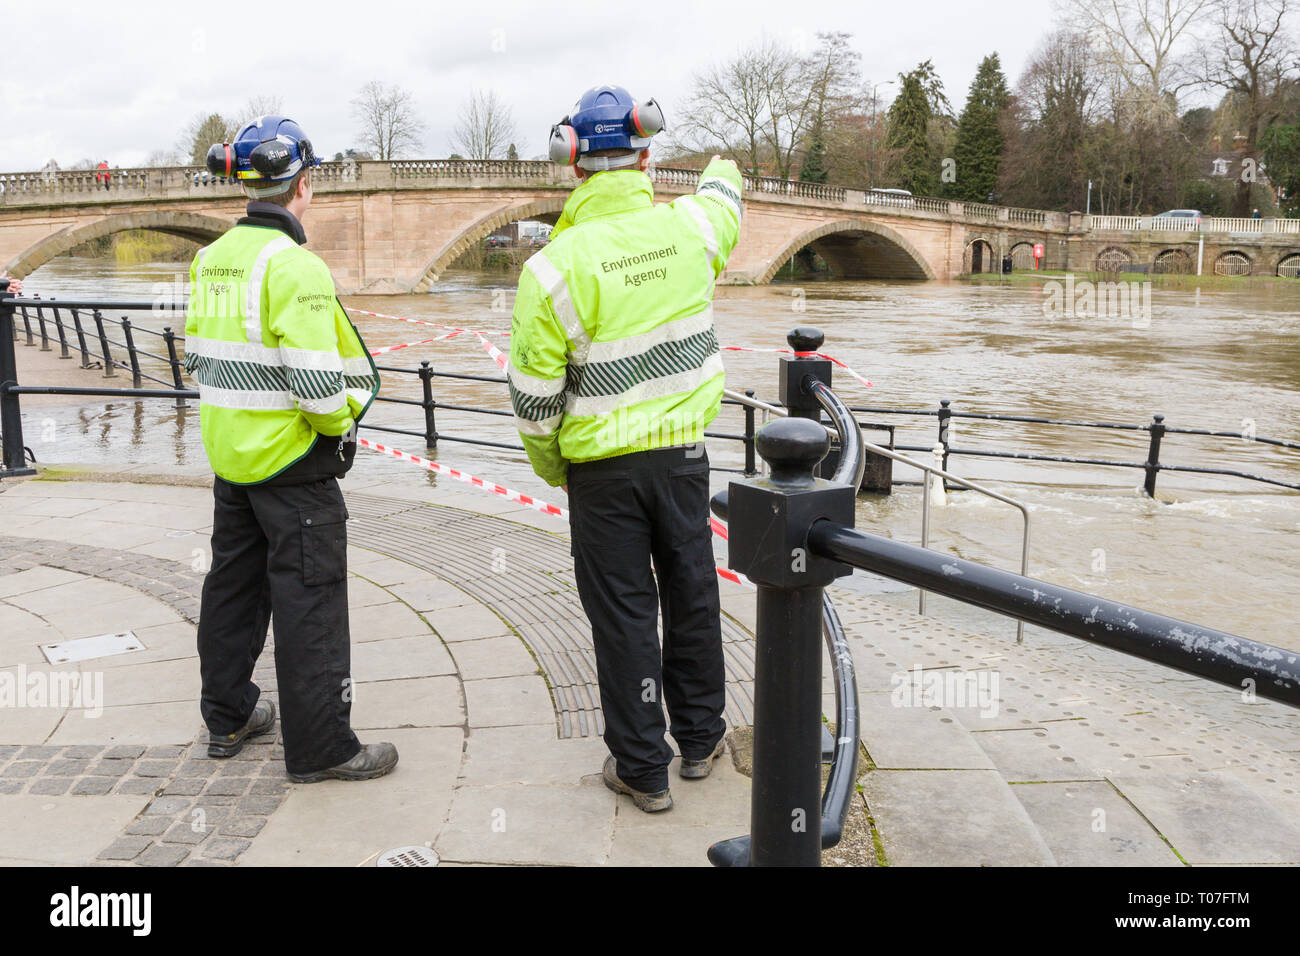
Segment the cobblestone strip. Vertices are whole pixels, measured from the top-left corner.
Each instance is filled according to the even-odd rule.
[[[234,759],[207,758],[207,730],[200,728],[194,741],[184,746],[0,745],[0,795],[26,794],[55,796],[152,795],[153,799],[119,837],[96,856],[101,865],[233,865],[284,800],[290,786],[285,774],[278,732],[249,740]],[[167,604],[191,623],[197,623],[203,575],[191,572],[181,563],[127,551],[0,535],[0,576],[39,566],[55,567],[124,584]],[[276,699],[273,641],[270,637],[255,669],[254,679],[269,699]]]
[[[192,571],[182,563],[129,551],[38,539],[0,535],[0,575],[16,572],[43,565],[97,577],[133,588],[166,604],[191,623],[197,623],[203,574]]]

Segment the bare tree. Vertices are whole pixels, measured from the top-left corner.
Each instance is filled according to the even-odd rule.
[[[777,176],[788,177],[793,154],[813,125],[817,100],[814,93],[816,70],[787,47],[768,37],[722,64],[709,67],[694,77],[692,91],[684,107],[685,120],[677,127],[674,138],[680,146],[697,153],[721,152],[736,160],[752,174],[763,174],[765,165],[770,165]]]
[[[151,152],[142,164],[147,167],[163,167],[180,165],[180,158],[174,149],[158,149]]]
[[[259,118],[268,115],[283,115],[283,101],[280,96],[265,94],[261,94],[251,97],[245,104],[239,113],[240,118],[237,125],[241,128]]]
[[[1194,25],[1214,0],[1062,0],[1078,32],[1089,37],[1102,64],[1119,77],[1116,93],[1126,113],[1139,122],[1170,123],[1177,118],[1177,94],[1193,82],[1186,65],[1187,47]]]
[[[518,130],[509,107],[492,91],[473,90],[460,109],[457,123],[453,131],[452,146],[454,151],[470,159],[494,159],[506,157],[519,136]]]
[[[1259,139],[1267,127],[1280,116],[1285,95],[1297,71],[1297,50],[1285,25],[1292,10],[1290,0],[1213,0],[1218,19],[1218,30],[1202,46],[1201,77],[1206,86],[1220,89],[1235,100],[1239,108],[1245,138],[1245,163],[1237,183],[1232,212],[1236,216],[1250,215],[1252,183],[1257,180]]]
[[[363,86],[358,95],[351,102],[353,118],[361,125],[356,135],[359,145],[374,155],[377,160],[399,159],[420,147],[425,126],[417,116],[412,95],[407,90],[395,85],[387,86],[377,81],[371,81]]]

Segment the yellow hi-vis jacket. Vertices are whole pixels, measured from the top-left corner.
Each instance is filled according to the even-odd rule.
[[[380,390],[378,373],[360,337],[337,298],[326,263],[278,228],[240,223],[198,253],[191,267],[191,292],[186,319],[185,368],[199,382],[202,441],[215,474],[231,483],[252,484],[271,480],[309,454],[321,435],[343,451],[338,437],[348,434]]]
[[[597,460],[633,452],[698,442],[720,409],[724,374],[711,308],[714,287],[737,241],[742,213],[742,178],[733,165],[719,161],[706,167],[695,194],[656,206],[649,176],[635,169],[595,173],[571,193],[549,244],[528,260],[519,282],[512,323],[509,387],[518,429],[536,474],[553,486],[565,484],[568,462]]]

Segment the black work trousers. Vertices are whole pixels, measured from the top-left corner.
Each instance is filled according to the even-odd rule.
[[[350,643],[346,575],[346,509],[336,478],[284,486],[231,484],[218,477],[215,481],[211,568],[203,584],[198,640],[202,684],[201,713],[210,732],[223,735],[239,731],[248,720],[261,692],[252,679],[254,666],[265,645],[269,622],[274,619],[276,673],[286,768],[293,773],[309,773],[348,761],[361,749],[351,729]]]
[[[640,452],[593,462],[571,464],[567,475],[576,584],[592,629],[607,747],[616,759],[619,777],[634,789],[654,793],[668,788],[668,766],[673,754],[665,738],[664,704],[671,721],[669,729],[683,757],[700,760],[710,754],[724,733],[724,673],[718,587],[708,519],[709,471],[703,445]],[[655,623],[662,608],[662,652]]]

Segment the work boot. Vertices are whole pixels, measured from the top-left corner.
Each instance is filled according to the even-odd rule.
[[[636,807],[644,812],[651,813],[672,809],[673,803],[669,789],[651,793],[638,791],[623,782],[617,775],[617,764],[614,756],[610,755],[604,763],[602,774],[605,786],[615,792],[625,794],[631,797]]]
[[[332,779],[351,781],[368,780],[383,776],[392,771],[398,762],[398,754],[394,745],[388,742],[375,744],[367,744],[350,760],[330,768],[303,774],[288,773],[290,780],[296,783],[312,783]]]
[[[241,752],[245,739],[265,733],[273,728],[276,717],[276,710],[274,702],[264,698],[258,700],[248,721],[239,731],[228,735],[209,734],[208,757],[213,758],[227,758],[232,757]]]
[[[699,779],[706,778],[711,772],[714,761],[725,753],[725,737],[720,739],[711,753],[703,759],[693,760],[682,757],[679,768],[679,775],[686,779]]]

